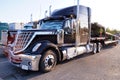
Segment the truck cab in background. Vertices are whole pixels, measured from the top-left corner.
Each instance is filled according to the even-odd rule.
[[[10,29],[9,28],[9,27],[8,23],[4,23],[0,22],[0,42],[2,38],[2,31]]]

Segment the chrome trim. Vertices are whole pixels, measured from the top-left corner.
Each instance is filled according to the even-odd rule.
[[[34,32],[32,33],[32,32],[22,32],[22,31],[18,31],[16,39],[15,39],[15,43],[14,43],[14,53],[18,53],[24,51],[30,44],[35,37],[36,35],[49,35],[49,34],[53,34],[54,35],[54,32],[51,31],[45,32],[45,34],[43,34],[44,32]],[[23,38],[23,41],[22,41],[24,43],[25,41],[26,43],[23,45],[21,43],[19,43],[19,36],[21,36],[22,33],[28,34],[27,38],[25,37],[26,39]],[[16,47],[18,46],[20,48],[20,50],[15,50],[15,49],[17,49],[17,48],[15,48]],[[19,45],[22,45],[22,47],[20,48],[20,46]],[[23,37],[23,35],[22,36]],[[33,36],[31,37],[31,36]],[[26,36],[26,35],[25,36]],[[30,39],[30,40],[29,40]],[[18,43],[18,44],[17,43]]]
[[[15,66],[20,67],[22,69],[27,70],[38,71],[39,69],[39,63],[41,56],[42,55],[30,55],[22,54],[14,55],[13,51],[10,51],[9,49],[9,59],[11,63]],[[21,57],[21,62],[14,62],[16,61],[13,62],[11,58],[16,59],[20,59]],[[22,66],[27,66],[27,68],[23,68]]]
[[[64,30],[60,29],[62,30],[56,31],[58,32],[57,35],[57,43],[59,44],[63,44],[64,42]]]
[[[18,31],[16,36],[15,41],[13,44],[14,44],[13,49],[14,47],[13,51],[16,53],[18,53],[24,50],[28,47],[29,43],[31,40],[31,35],[33,38],[34,33],[30,32],[24,32]],[[29,41],[29,39],[30,39],[30,40]]]
[[[63,55],[63,60],[62,58],[63,62],[66,58],[67,60],[67,50],[64,50],[62,51]]]
[[[38,50],[38,48],[43,44],[39,43],[38,43],[33,47],[32,52],[34,52]]]

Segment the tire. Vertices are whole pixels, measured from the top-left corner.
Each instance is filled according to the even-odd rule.
[[[101,43],[97,43],[97,53],[99,53],[100,52],[102,47]]]
[[[93,49],[92,53],[95,54],[97,53],[97,44],[95,42],[93,45]]]
[[[45,51],[45,52],[42,57],[40,63],[40,70],[43,72],[48,72],[54,69],[57,63],[57,57],[55,53],[56,52],[52,50],[49,50]]]

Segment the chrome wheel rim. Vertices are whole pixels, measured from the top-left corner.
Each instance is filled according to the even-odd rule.
[[[55,63],[55,59],[53,55],[47,55],[44,61],[45,68],[48,69],[52,68],[53,67]]]

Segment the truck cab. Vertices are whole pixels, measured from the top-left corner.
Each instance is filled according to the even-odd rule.
[[[25,70],[29,70],[36,71],[40,70],[44,72],[48,72],[52,70],[56,65],[59,62],[68,59],[70,59],[81,54],[88,52],[92,52],[96,53],[96,44],[90,42],[91,34],[91,26],[90,21],[91,11],[89,7],[87,7],[80,5],[80,10],[79,14],[80,14],[79,18],[81,18],[78,20],[76,19],[77,15],[77,6],[73,6],[61,9],[55,10],[50,17],[45,18],[40,20],[40,29],[34,30],[18,30],[5,32],[6,35],[8,35],[7,40],[7,45],[5,49],[7,49],[8,57],[9,60],[12,64]],[[8,38],[11,37],[11,39]]]
[[[41,30],[56,30],[56,33],[58,37],[57,40],[57,42],[53,40],[51,41],[54,43],[59,45],[68,44],[70,44],[68,45],[75,43],[75,23],[76,25],[75,19],[71,19],[64,17],[50,17],[46,19],[43,19],[40,27]]]

